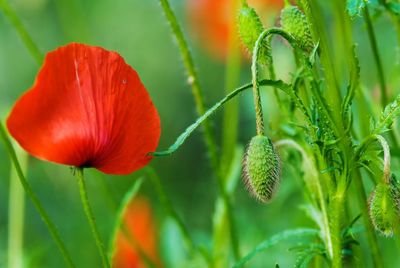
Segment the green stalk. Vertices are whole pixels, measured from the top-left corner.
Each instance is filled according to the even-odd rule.
[[[162,205],[171,218],[174,220],[178,227],[183,238],[185,244],[189,252],[189,254],[193,256],[197,252],[201,254],[204,258],[206,262],[208,262],[209,266],[212,267],[212,262],[206,253],[198,249],[196,245],[184,223],[173,206],[171,201],[163,186],[159,177],[151,168],[145,167],[145,171],[148,175],[153,185],[159,199]]]
[[[192,91],[195,101],[198,115],[203,115],[206,111],[203,97],[203,93],[193,59],[181,28],[180,27],[176,17],[171,8],[168,0],[159,0],[163,9],[165,15],[169,23],[173,33],[177,41],[186,70],[188,74],[188,80],[192,87]],[[219,195],[224,199],[224,203],[227,204],[227,210],[230,229],[231,227],[231,239],[232,248],[234,253],[235,259],[239,259],[239,253],[237,237],[234,231],[233,215],[231,208],[230,201],[226,192],[223,179],[218,173],[219,169],[219,161],[217,153],[217,148],[214,136],[213,137],[211,127],[208,121],[204,121],[204,136],[210,157],[212,166],[217,177]]]
[[[345,200],[345,187],[343,184],[338,186],[338,188],[333,195],[331,200],[330,213],[330,227],[331,235],[330,233],[332,244],[332,268],[340,268],[343,266],[342,259],[342,247],[341,243],[342,241],[341,237],[342,219],[344,210]],[[344,181],[344,178],[341,180]]]
[[[21,39],[37,63],[40,64],[43,60],[43,56],[39,49],[31,37],[28,33],[23,24],[15,12],[8,3],[7,0],[0,0],[0,8],[3,12],[5,16],[10,22],[14,27],[18,33]]]
[[[376,37],[372,23],[368,7],[368,5],[365,5],[364,9],[363,7],[364,18],[367,28],[368,35],[372,50],[378,74],[379,84],[380,82],[381,98],[381,103],[382,107],[385,107],[388,102],[388,96],[384,73],[382,64],[378,48]]]
[[[192,55],[181,28],[175,15],[168,1],[169,0],[159,0],[163,9],[165,15],[169,23],[174,36],[176,38],[188,77],[188,81],[191,85],[192,89],[192,93],[195,101],[196,108],[198,115],[202,115],[206,112],[204,99],[203,94],[203,90],[201,86]],[[212,133],[211,126],[207,120],[204,124],[204,136],[208,151],[210,155],[212,166],[216,172],[218,169],[218,160],[216,142],[214,137]]]
[[[24,175],[20,164],[17,157],[14,147],[13,147],[4,127],[3,124],[0,124],[0,136],[5,146],[11,160],[15,168],[21,183],[26,193],[29,197],[33,203],[39,214],[44,223],[45,223],[57,246],[63,256],[66,263],[68,267],[75,267],[69,254],[60,236],[56,227],[49,217],[47,213],[36,195],[30,185],[26,179]]]
[[[25,199],[24,190],[19,181],[18,174],[14,166],[13,168],[12,166],[10,175],[9,198],[9,205],[8,228],[8,268],[20,268],[24,267],[23,258],[24,260],[23,247],[24,225]],[[20,149],[16,151],[17,157],[21,159],[20,164],[24,174],[26,174],[27,170],[28,160],[28,155]]]
[[[238,238],[236,232],[235,222],[232,216],[230,202],[226,202],[230,196],[227,192],[227,198],[224,199],[220,197],[216,198],[215,209],[217,214],[219,204],[223,204],[222,215],[213,218],[213,243],[214,267],[226,267],[228,263],[229,252],[225,249],[229,246],[230,239],[235,258],[240,258]],[[219,176],[223,183],[222,187],[226,190],[228,181],[228,172],[234,157],[238,134],[239,112],[239,101],[235,99],[228,103],[224,106],[221,151],[221,157],[219,171]],[[234,0],[230,8],[231,22],[229,34],[229,38],[227,55],[225,77],[225,95],[231,94],[238,85],[240,81],[241,61],[241,52],[238,43],[236,22],[236,18],[239,2],[238,0]],[[230,228],[225,228],[228,223]],[[215,258],[219,256],[224,258]],[[224,259],[221,263],[218,261]]]
[[[80,195],[84,211],[89,224],[99,252],[102,260],[103,266],[103,267],[108,268],[110,267],[107,256],[104,244],[102,241],[100,234],[98,230],[94,215],[91,208],[88,197],[87,192],[86,185],[84,179],[84,173],[82,168],[77,168],[76,171],[78,185],[79,187]]]

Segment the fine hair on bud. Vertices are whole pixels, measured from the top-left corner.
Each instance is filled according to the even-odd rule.
[[[254,9],[250,7],[246,4],[244,4],[239,11],[237,19],[239,35],[242,42],[247,51],[251,54],[253,51],[256,42],[259,37],[264,30],[263,25],[258,15]],[[268,55],[266,54],[268,50],[266,42],[263,42],[264,49],[260,50],[260,62],[263,64],[267,64],[268,60]]]
[[[370,218],[375,229],[385,236],[389,237],[393,235],[395,228],[400,222],[399,190],[398,186],[392,183],[389,184],[385,183],[379,183],[371,194],[369,201],[369,212]]]
[[[237,17],[239,34],[242,41],[247,50],[253,51],[254,46],[259,36],[263,31],[264,28],[260,19],[255,10],[247,5],[243,5],[243,7],[239,10],[238,19]]]
[[[243,179],[246,186],[250,193],[258,200],[265,203],[269,201],[274,195],[279,184],[280,180],[281,171],[279,158],[270,139],[265,136],[257,135],[251,139],[246,151],[243,162]]]
[[[308,52],[312,51],[313,47],[314,47],[310,28],[306,17],[298,7],[290,5],[281,10],[280,20],[282,29],[291,34],[298,43],[301,48],[302,49]]]

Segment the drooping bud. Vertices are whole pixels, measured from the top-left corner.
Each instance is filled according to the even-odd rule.
[[[238,28],[240,37],[245,47],[250,51],[252,51],[257,40],[259,36],[262,32],[264,28],[260,19],[255,10],[247,5],[243,5],[239,11],[238,18]]]
[[[237,17],[238,25],[238,29],[240,37],[244,46],[249,52],[251,54],[253,51],[256,42],[258,38],[264,30],[264,28],[260,18],[254,9],[250,7],[246,4],[244,4],[239,11],[238,18]],[[267,60],[266,49],[261,49],[259,58],[262,64],[266,64]],[[266,45],[266,43],[262,45]]]
[[[309,52],[312,51],[313,47],[314,47],[311,34],[310,28],[305,15],[298,8],[298,7],[290,5],[282,9],[280,18],[281,24],[282,29],[291,34],[298,43],[301,48]]]
[[[280,161],[271,141],[268,137],[257,135],[251,139],[246,152],[243,163],[243,178],[246,186],[253,196],[262,202],[267,202],[272,198],[279,183],[280,179]]]
[[[371,220],[376,230],[386,236],[392,236],[394,233],[395,227],[399,222],[400,209],[399,202],[399,190],[397,185],[393,184],[379,183],[374,190],[371,195],[369,201],[369,212]]]

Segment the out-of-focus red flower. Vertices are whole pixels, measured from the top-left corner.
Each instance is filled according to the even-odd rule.
[[[80,167],[94,167],[105,173],[112,174],[128,174],[146,165],[152,158],[146,154],[155,150],[159,141],[160,131],[160,121],[158,113],[151,100],[136,71],[131,68],[118,53],[109,51],[102,48],[82,44],[72,43],[47,54],[41,69],[32,88],[21,97],[13,108],[6,124],[10,133],[26,151],[38,158],[57,163]]]
[[[161,264],[156,245],[157,240],[154,223],[153,221],[151,208],[147,200],[142,197],[136,197],[131,202],[125,212],[123,221],[125,225],[125,229],[128,234],[121,231],[117,234],[115,249],[112,264],[112,268],[143,268],[147,267],[144,260],[142,260],[137,249],[138,246],[157,267],[161,267]]]
[[[188,0],[188,9],[189,19],[193,29],[198,38],[211,53],[218,58],[223,59],[227,54],[229,43],[229,36],[231,31],[231,27],[235,27],[237,12],[233,6],[236,0]],[[248,0],[248,4],[255,9],[263,21],[265,26],[271,26],[271,16],[276,16],[284,4],[284,0]],[[240,5],[240,0],[238,1]]]

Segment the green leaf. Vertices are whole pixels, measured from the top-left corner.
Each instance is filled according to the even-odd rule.
[[[356,48],[355,44],[352,48],[352,58],[350,62],[350,79],[349,84],[347,88],[347,92],[342,104],[342,116],[344,120],[348,123],[349,121],[349,111],[356,91],[360,86],[360,69],[359,62],[358,58],[356,54]]]
[[[397,15],[400,15],[400,3],[397,3],[393,1],[392,1],[388,3],[387,2],[386,6],[391,12]]]
[[[372,134],[380,134],[389,130],[394,121],[400,114],[400,95],[398,95],[395,100],[387,105],[384,109],[378,121],[375,125],[374,129],[372,130]]]
[[[218,102],[208,110],[183,132],[177,139],[173,145],[172,145],[165,151],[149,153],[150,155],[157,156],[166,156],[171,154],[175,152],[185,141],[194,131],[197,127],[201,125],[207,118],[213,114],[222,106],[231,99],[240,93],[247,89],[252,88],[252,84],[249,83],[233,91],[224,98]],[[289,85],[285,84],[283,81],[279,80],[275,81],[271,80],[262,80],[259,85],[266,86],[272,86],[280,89],[286,92],[288,91]]]
[[[277,234],[273,236],[261,243],[257,246],[249,253],[244,257],[237,262],[235,264],[233,267],[240,267],[249,261],[257,254],[277,244],[281,241],[292,238],[301,238],[309,236],[316,236],[320,235],[320,231],[317,229],[303,228],[298,229],[288,230],[287,230]]]
[[[347,0],[347,4],[346,8],[348,13],[351,17],[360,16],[361,16],[362,9],[365,7],[365,3],[364,0]]]

